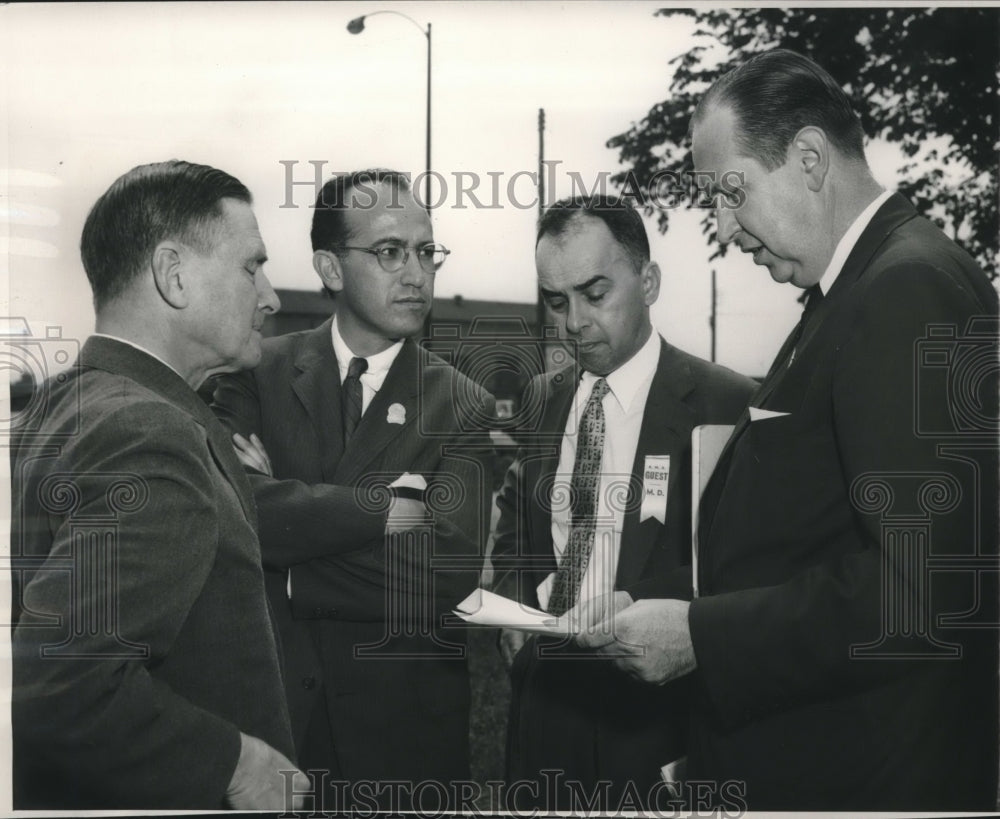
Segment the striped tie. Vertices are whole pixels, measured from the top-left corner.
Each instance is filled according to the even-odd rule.
[[[558,616],[576,604],[582,579],[588,565],[595,538],[595,522],[605,434],[605,421],[602,400],[610,389],[604,378],[599,378],[595,383],[580,421],[571,487],[571,500],[572,516],[568,542],[554,581],[548,607],[549,612]]]

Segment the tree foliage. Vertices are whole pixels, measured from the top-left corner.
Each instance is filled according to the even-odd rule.
[[[607,141],[627,168],[612,179],[648,197],[650,180],[665,172],[679,176],[690,169],[688,124],[697,101],[712,81],[753,54],[777,46],[801,52],[825,67],[849,94],[867,135],[898,144],[904,157],[897,189],[969,251],[993,278],[997,277],[998,213],[998,60],[1000,49],[1000,8],[891,8],[859,7],[855,8],[737,9],[660,9],[657,16],[693,18],[697,30],[691,48],[671,61],[674,71],[667,99],[654,105],[642,121]],[[714,243],[714,221],[705,216],[703,231],[715,248],[712,259],[725,251]],[[668,229],[669,209],[659,208],[659,230]]]

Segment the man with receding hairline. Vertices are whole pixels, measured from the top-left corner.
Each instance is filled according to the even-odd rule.
[[[659,296],[660,269],[651,259],[643,218],[628,202],[608,197],[579,197],[553,203],[540,220],[535,251],[539,286],[550,316],[577,353],[578,363],[532,380],[523,404],[543,406],[539,427],[524,438],[499,498],[500,515],[493,554],[499,593],[574,622],[600,620],[605,608],[620,607],[644,596],[690,595],[691,430],[697,424],[734,422],[752,390],[752,380],[674,348],[653,331],[648,310]],[[508,780],[538,782],[538,797],[510,807],[571,810],[590,802],[600,811],[647,807],[662,768],[685,754],[688,686],[683,682],[654,691],[623,676],[604,659],[506,629],[501,632],[501,650],[510,669],[513,693],[508,733]],[[561,778],[553,791],[542,770],[557,770]],[[515,793],[526,798],[530,790],[520,787]],[[647,508],[646,495],[659,499]]]
[[[47,383],[39,427],[22,429],[16,441],[13,481],[14,608],[12,717],[15,809],[200,809],[281,810],[293,807],[292,787],[302,790],[305,777],[297,771],[275,637],[264,590],[253,495],[224,430],[195,392],[209,375],[252,367],[261,359],[261,322],[280,305],[262,268],[267,258],[246,187],[227,173],[205,166],[175,161],[137,167],[120,178],[95,203],[84,226],[80,249],[96,302],[96,328],[72,370]]]
[[[737,789],[751,810],[993,810],[997,798],[998,716],[997,657],[997,294],[974,261],[899,195],[881,189],[865,161],[860,123],[840,85],[817,64],[788,50],[760,53],[715,82],[698,105],[691,128],[695,169],[718,180],[737,170],[743,183],[717,205],[718,239],[735,245],[779,281],[807,291],[806,307],[728,443],[702,500],[699,533],[699,599],[643,600],[618,614],[614,638],[596,632],[580,641],[603,652],[630,650],[615,664],[645,682],[661,683],[687,676],[695,687],[689,776]]]

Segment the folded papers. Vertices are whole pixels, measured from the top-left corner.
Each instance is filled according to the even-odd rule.
[[[555,615],[546,613],[483,589],[476,589],[456,607],[455,614],[470,624],[508,628],[533,633],[539,633],[560,636],[571,636],[569,631],[560,625]]]

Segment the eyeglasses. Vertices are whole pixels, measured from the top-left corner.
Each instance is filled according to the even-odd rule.
[[[409,259],[411,250],[415,250],[418,262],[423,270],[428,273],[435,273],[444,262],[451,251],[440,244],[429,243],[414,247],[392,244],[369,248],[352,246],[340,246],[334,249],[347,250],[354,250],[371,254],[375,256],[381,268],[385,271],[391,273],[397,272],[405,266]]]

